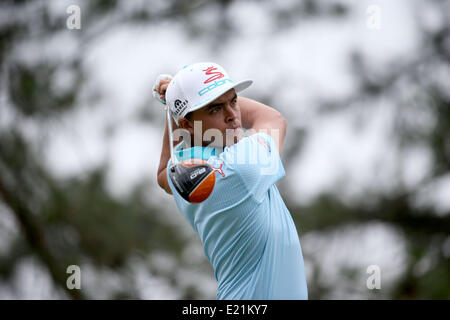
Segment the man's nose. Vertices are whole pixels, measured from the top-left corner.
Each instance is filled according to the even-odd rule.
[[[237,117],[237,111],[228,104],[225,107],[225,120],[227,123],[230,122],[234,121]]]

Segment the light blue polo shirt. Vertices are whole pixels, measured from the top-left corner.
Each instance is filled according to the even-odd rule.
[[[212,193],[206,200],[198,204],[189,203],[178,194],[168,176],[168,181],[180,211],[198,235],[203,245],[205,255],[212,265],[218,285],[217,299],[263,299],[308,299],[302,251],[296,227],[288,210],[275,184],[285,173],[277,148],[271,136],[264,133],[258,133],[242,139],[237,143],[222,150],[203,147],[184,149],[182,143],[175,148],[175,153],[179,160],[189,159],[194,157],[206,160],[215,170],[215,185]]]

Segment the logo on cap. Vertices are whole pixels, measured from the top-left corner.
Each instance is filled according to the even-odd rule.
[[[188,101],[186,100],[182,101],[178,99],[174,101],[174,105],[175,111],[174,109],[175,114],[180,115],[184,112],[183,111],[187,108]]]
[[[227,82],[232,83],[232,81],[230,78],[226,78],[218,81],[214,81],[213,83],[199,91],[198,94],[201,96],[210,91],[218,87],[227,83]]]
[[[218,67],[211,66],[204,70],[201,71],[204,71],[206,75],[213,75],[205,81],[204,80],[204,84],[220,79],[224,77],[224,74],[219,71],[213,71],[218,69],[216,68]]]

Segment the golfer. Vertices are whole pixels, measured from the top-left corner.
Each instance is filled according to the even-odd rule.
[[[169,107],[173,118],[173,130],[182,130],[188,134],[174,148],[174,155],[179,161],[198,159],[206,161],[214,170],[215,183],[209,196],[200,203],[187,202],[179,193],[169,177],[170,159],[170,146],[167,120],[165,130],[158,174],[158,185],[174,197],[178,208],[200,238],[207,258],[213,267],[218,286],[217,299],[233,300],[238,299],[308,299],[302,252],[295,224],[275,184],[285,173],[280,157],[286,132],[286,120],[277,110],[248,98],[238,97],[237,93],[251,85],[251,80],[234,82],[219,64],[207,62],[189,65],[180,70],[174,77],[158,77],[154,85],[155,96]]]

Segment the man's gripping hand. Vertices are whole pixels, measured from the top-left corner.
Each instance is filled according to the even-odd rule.
[[[166,105],[165,94],[168,86],[173,77],[171,75],[165,74],[161,74],[156,78],[152,91],[154,97],[163,104]]]

